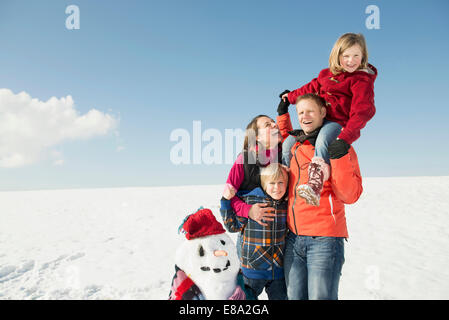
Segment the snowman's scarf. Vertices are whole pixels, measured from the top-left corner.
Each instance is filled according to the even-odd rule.
[[[176,273],[172,281],[172,287],[169,296],[169,300],[205,300],[205,298],[196,284],[179,267],[175,266]],[[238,284],[232,295],[227,300],[246,300],[247,298],[245,293],[242,289],[241,285],[245,286],[241,278],[241,273],[239,273]]]
[[[198,287],[194,283],[181,269],[175,266],[176,273],[172,281],[172,287],[169,296],[169,300],[205,300],[205,298]]]

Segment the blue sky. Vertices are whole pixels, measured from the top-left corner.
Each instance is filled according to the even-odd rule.
[[[445,1],[211,1],[14,1],[0,2],[0,88],[10,89],[14,94],[24,91],[32,98],[45,102],[52,97],[60,98],[71,96],[80,116],[93,108],[118,119],[116,128],[103,135],[97,135],[87,139],[66,139],[47,148],[60,155],[64,161],[58,165],[44,157],[27,165],[16,167],[0,167],[0,190],[218,184],[225,182],[231,164],[172,164],[169,152],[177,142],[170,141],[170,134],[180,127],[193,135],[193,121],[201,121],[202,130],[215,129],[224,134],[225,129],[244,128],[251,118],[260,113],[275,117],[279,93],[285,89],[294,89],[308,82],[327,66],[329,53],[335,40],[345,32],[362,32],[367,40],[370,62],[378,68],[379,74],[375,84],[376,115],[362,132],[361,138],[355,144],[363,176],[404,176],[449,175],[448,123],[449,61],[449,2]],[[80,30],[68,30],[64,24],[68,16],[65,12],[68,5],[77,5],[80,11]],[[380,11],[380,29],[367,29],[365,7],[376,4]]]

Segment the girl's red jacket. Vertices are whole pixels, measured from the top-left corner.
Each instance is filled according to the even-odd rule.
[[[376,111],[374,103],[374,82],[377,76],[377,69],[373,66],[369,64],[369,70],[359,70],[351,73],[345,72],[334,75],[329,68],[322,70],[317,77],[307,84],[293,91],[288,94],[288,99],[291,104],[296,104],[296,99],[300,96],[309,93],[316,93],[327,101],[327,114],[326,118],[331,121],[339,123],[344,129],[340,134],[338,138],[342,139],[351,144],[360,137],[360,131],[374,115]]]

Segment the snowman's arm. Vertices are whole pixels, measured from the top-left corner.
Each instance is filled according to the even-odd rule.
[[[236,215],[235,211],[233,210],[231,205],[231,201],[224,198],[221,199],[221,204],[220,211],[223,221],[225,227],[230,233],[239,232],[243,229],[244,229],[248,221],[248,219]]]

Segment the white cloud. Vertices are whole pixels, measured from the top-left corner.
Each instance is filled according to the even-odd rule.
[[[14,94],[10,89],[0,89],[0,167],[20,167],[34,163],[47,156],[53,157],[54,164],[59,165],[63,164],[62,154],[56,153],[51,148],[66,141],[72,140],[87,139],[108,134],[117,127],[119,120],[112,115],[93,109],[82,115],[75,109],[73,100],[70,95],[59,99],[54,97],[44,102],[32,97],[25,92]]]

